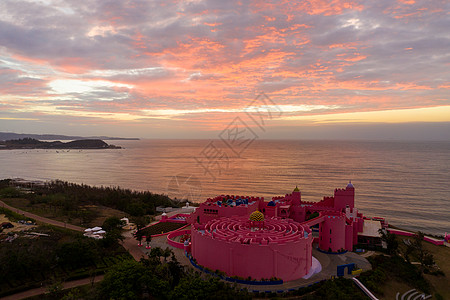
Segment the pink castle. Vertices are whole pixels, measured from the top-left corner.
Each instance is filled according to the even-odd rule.
[[[296,187],[292,193],[279,197],[273,197],[271,201],[264,201],[264,198],[245,196],[223,195],[213,198],[209,198],[198,207],[195,212],[188,217],[188,221],[191,225],[191,243],[187,249],[197,261],[201,265],[210,269],[223,271],[229,276],[239,276],[245,278],[262,279],[279,278],[285,281],[293,280],[306,276],[310,271],[312,264],[312,246],[313,240],[317,241],[319,249],[328,252],[341,252],[347,250],[352,251],[358,239],[358,232],[363,232],[364,218],[354,206],[355,189],[350,182],[345,189],[335,189],[333,197],[325,197],[319,202],[305,202],[301,200],[301,191]],[[319,237],[314,240],[311,227],[319,223]]]

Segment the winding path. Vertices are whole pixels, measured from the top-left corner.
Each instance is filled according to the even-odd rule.
[[[39,222],[48,224],[64,228],[66,228],[77,231],[84,232],[85,228],[70,224],[63,222],[58,221],[51,219],[46,218],[29,212],[24,211],[20,209],[13,207],[10,206],[4,202],[0,200],[0,205],[5,208],[22,215],[26,217],[32,218]]]
[[[85,228],[78,226],[62,222],[47,218],[28,212],[12,207],[0,200],[0,206],[22,215],[26,217],[32,218],[39,222],[48,224],[81,232],[84,232]],[[136,241],[132,235],[131,231],[123,233],[124,239],[121,245],[132,255],[135,260],[139,261],[143,257],[147,258],[147,255],[137,246]],[[5,297],[0,298],[2,300],[13,300],[22,299],[43,294],[47,292],[47,287],[42,287],[18,293]],[[63,283],[63,289],[66,289],[80,286],[92,283],[92,278],[84,278],[84,279],[69,281]],[[104,275],[99,275],[94,278],[94,282],[98,282],[103,279]]]
[[[12,300],[23,299],[44,294],[47,293],[48,286],[44,286],[44,287],[37,288],[18,293],[8,296],[0,298],[2,300]],[[62,290],[67,289],[85,285],[99,282],[104,279],[104,275],[99,275],[94,278],[86,278],[77,280],[69,281],[62,283]]]

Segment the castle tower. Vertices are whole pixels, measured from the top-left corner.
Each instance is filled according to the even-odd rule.
[[[292,205],[300,205],[301,203],[301,193],[298,187],[299,186],[296,186],[292,193]]]
[[[325,251],[337,252],[342,249],[346,249],[345,239],[346,235],[345,220],[345,215],[337,215],[333,213],[333,214],[325,216],[324,222],[320,223],[319,228],[319,248]]]
[[[352,211],[354,207],[355,189],[350,180],[348,184],[345,189],[336,189],[334,193],[334,208],[344,213],[347,206],[348,206]]]

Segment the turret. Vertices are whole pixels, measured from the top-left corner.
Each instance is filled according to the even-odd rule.
[[[354,207],[355,188],[354,187],[350,180],[348,184],[345,189],[336,189],[334,193],[334,208],[340,211],[344,211],[344,213],[347,206],[351,209],[355,208]]]
[[[298,187],[299,186],[296,186],[292,193],[292,204],[295,205],[300,205],[301,203],[301,193]]]

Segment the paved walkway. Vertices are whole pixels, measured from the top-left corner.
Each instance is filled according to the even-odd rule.
[[[313,247],[312,254],[316,259],[318,259],[322,266],[322,271],[312,276],[308,279],[303,279],[303,278],[287,282],[280,285],[269,286],[240,285],[247,288],[250,292],[253,291],[265,292],[269,291],[274,292],[283,290],[284,291],[292,289],[297,289],[320,281],[329,279],[333,276],[337,276],[337,266],[345,264],[354,263],[364,271],[372,269],[370,263],[362,256],[352,252],[348,252],[343,254],[326,254],[321,252],[314,248]],[[345,277],[353,277],[350,275],[346,274]]]
[[[366,252],[362,254],[361,255],[361,256],[366,258],[375,254],[375,251],[371,251],[371,250]]]
[[[132,229],[123,233],[124,241],[123,239],[122,245],[134,258],[134,259],[138,261],[142,258],[148,258],[147,254],[151,250],[145,248],[146,243],[143,239],[142,242],[143,246],[139,247],[138,245],[138,241],[134,238]],[[171,248],[176,249],[171,247],[166,243],[167,235],[165,235],[160,237],[152,238],[150,245],[154,247],[160,247],[164,249],[169,246]],[[176,209],[167,213],[167,216],[170,217],[179,213],[182,213],[181,209]],[[161,214],[154,217],[154,221],[148,225],[159,223],[162,215]],[[178,258],[182,259],[181,255],[177,255],[177,260]]]
[[[285,291],[291,289],[296,289],[307,286],[322,280],[329,279],[337,274],[337,266],[345,264],[354,263],[360,268],[365,271],[371,269],[371,266],[367,259],[353,252],[348,252],[344,254],[326,254],[313,248],[312,253],[315,258],[318,259],[322,267],[322,271],[313,275],[308,279],[300,279],[287,282],[281,285],[270,285],[262,286],[237,284],[243,288],[247,288],[250,292],[255,291],[259,291],[263,292],[267,291],[271,291],[275,292],[281,290]],[[182,249],[175,248],[167,244],[167,236],[159,236],[161,237],[152,238],[150,245],[153,247],[160,247],[164,249],[167,247],[173,251],[178,261],[187,268],[191,268],[197,271],[186,257]],[[145,247],[141,247],[142,251],[146,251]],[[135,242],[136,248],[139,248],[136,243]],[[344,275],[348,277],[352,275]]]
[[[313,249],[313,256],[319,260],[322,266],[322,271],[308,279],[300,279],[293,281],[287,282],[282,285],[272,286],[241,285],[249,290],[270,291],[285,290],[302,287],[331,277],[336,275],[336,271],[337,265],[351,263],[355,263],[364,270],[372,269],[370,263],[361,255],[349,252],[338,255],[326,254]],[[146,253],[150,251],[144,247],[146,246],[138,247],[138,241],[133,237],[132,231],[126,231],[123,235],[125,239],[122,244],[137,261],[143,257],[148,258]],[[68,228],[79,231],[84,231],[84,228],[72,225],[46,218],[8,206],[5,202],[0,201],[0,205],[13,211],[35,219],[40,222],[50,224],[61,227]],[[175,248],[167,244],[167,235],[153,238],[150,244],[153,247],[160,247],[164,249],[168,247],[173,250],[179,262],[189,268],[193,268],[189,261],[184,254],[184,250]],[[46,292],[46,288],[44,287],[6,297],[0,299],[21,299],[42,294]],[[92,281],[89,277],[84,279],[68,282],[64,284],[64,288],[69,288],[88,284]],[[174,211],[167,214],[170,216],[180,212]],[[104,276],[97,276],[96,282],[101,280]],[[156,216],[155,219],[159,220],[161,216]]]
[[[124,239],[121,244],[133,257],[136,261],[139,261],[142,257],[144,258],[148,258],[148,255],[145,253],[150,250],[149,249],[145,249],[145,246],[140,247],[138,246],[138,242],[134,237],[131,230],[127,231],[122,234],[124,238]],[[145,245],[145,241],[142,241],[142,244]]]

